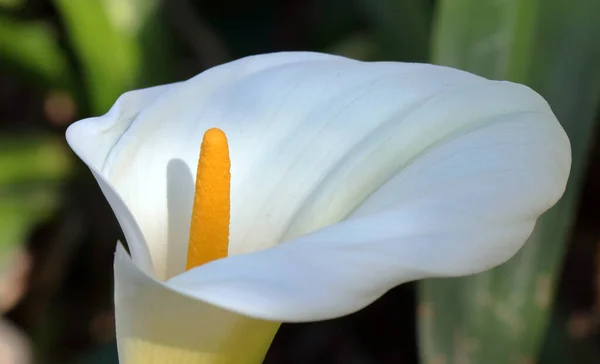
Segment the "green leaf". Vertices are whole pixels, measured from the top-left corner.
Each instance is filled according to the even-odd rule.
[[[386,59],[406,61],[425,61],[428,57],[428,50],[431,29],[430,28],[433,7],[430,1],[424,0],[380,0],[376,1],[370,0],[360,0],[358,4],[380,43],[381,57]]]
[[[70,163],[65,145],[55,139],[44,136],[19,136],[5,135],[0,137],[0,186],[17,185],[37,181],[51,182],[62,179],[69,171]]]
[[[70,160],[66,149],[57,139],[41,136],[13,136],[0,137],[0,273],[5,258],[9,256],[12,248],[22,244],[32,226],[48,216],[57,207],[59,196],[59,184],[70,172]]]
[[[440,0],[432,50],[433,62],[460,68],[489,78],[510,80],[527,84],[545,97],[571,138],[573,163],[568,188],[562,200],[541,218],[525,247],[509,262],[489,272],[465,278],[428,280],[421,283],[419,331],[421,354],[424,363],[533,363],[538,355],[548,326],[555,285],[578,200],[581,180],[585,172],[600,92],[600,44],[595,35],[600,34],[600,22],[596,21],[600,10],[600,1],[516,0],[492,1],[468,0]]]
[[[376,48],[374,39],[365,34],[357,34],[349,37],[329,48],[328,53],[334,54],[364,61],[371,61],[375,60],[375,50]]]
[[[163,36],[157,36],[156,28],[161,27],[161,22],[157,19],[159,11],[158,0],[88,0],[84,1],[62,0],[53,0],[65,24],[71,44],[80,62],[90,101],[92,114],[105,113],[121,94],[132,89],[147,85],[154,73],[164,72],[164,68],[148,67],[153,61],[162,64],[168,53],[153,52],[150,57],[146,49],[157,49],[155,43],[162,42]],[[148,34],[153,36],[153,43],[148,42],[143,37]]]
[[[54,29],[44,22],[28,22],[18,21],[5,16],[0,16],[0,59],[10,67],[31,80],[49,87],[66,88],[71,88],[73,84],[73,77],[70,64],[59,44]]]
[[[540,0],[477,1],[473,0],[459,0],[453,1],[441,0],[438,6],[431,51],[433,62],[460,68],[493,79],[509,79],[516,82],[525,82],[524,77],[532,60],[533,44],[536,40],[537,22],[540,15],[537,9]]]
[[[11,9],[14,9],[22,7],[25,3],[25,0],[0,0],[0,7]]]

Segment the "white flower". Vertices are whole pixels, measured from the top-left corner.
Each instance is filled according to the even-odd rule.
[[[569,141],[545,100],[527,87],[507,82],[490,81],[462,71],[431,65],[388,62],[366,63],[324,54],[295,52],[248,57],[209,70],[185,82],[125,93],[106,115],[77,122],[68,129],[67,140],[76,153],[91,168],[125,232],[132,258],[118,246],[115,261],[117,332],[122,363],[260,362],[277,328],[277,322],[313,321],[341,316],[363,308],[397,284],[426,277],[467,275],[488,269],[511,258],[529,237],[537,218],[562,196],[571,166]],[[228,257],[185,271],[198,151],[204,132],[215,126],[228,135],[231,161],[231,213]]]

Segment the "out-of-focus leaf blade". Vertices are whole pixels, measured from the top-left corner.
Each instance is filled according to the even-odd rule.
[[[95,0],[78,1],[66,0],[56,0],[55,3],[63,19],[71,42],[81,64],[84,81],[87,87],[93,113],[106,111],[115,100],[117,96],[133,86],[137,77],[139,57],[135,44],[131,39],[122,35],[111,22],[106,10],[101,1]]]
[[[0,8],[4,7],[5,8],[12,9],[21,7],[25,4],[25,0],[0,0]]]
[[[372,26],[375,35],[379,41],[381,57],[387,59],[406,61],[423,61],[427,60],[429,48],[430,28],[433,7],[431,1],[425,0],[416,1],[412,0],[360,0],[358,4],[367,20]]]
[[[371,37],[365,34],[357,34],[342,41],[336,44],[332,47],[328,49],[327,53],[334,54],[364,61],[372,61],[377,57],[373,56],[376,52],[375,40]]]
[[[119,95],[128,90],[145,85],[149,69],[154,73],[162,71],[148,66],[148,64],[160,60],[167,55],[154,53],[153,57],[149,57],[142,44],[155,46],[149,43],[142,43],[143,34],[156,34],[156,32],[147,32],[151,27],[160,27],[160,22],[156,19],[159,1],[153,0],[89,0],[83,1],[53,0],[64,21],[71,43],[80,62],[90,101],[92,113],[97,114],[107,111]],[[163,40],[159,36],[154,43]]]
[[[42,22],[28,22],[18,21],[5,16],[0,16],[0,60],[7,64],[12,69],[30,79],[49,87],[68,88],[72,86],[73,78],[70,65],[67,58],[59,45],[55,32],[49,25]]]
[[[38,136],[27,136],[13,137],[9,135],[0,136],[0,186],[14,185],[27,183],[31,181],[38,181],[49,182],[58,180],[65,176],[69,169],[69,162],[67,151],[65,146],[57,140],[48,137]]]
[[[509,79],[515,82],[524,82],[523,76],[532,61],[533,44],[536,40],[539,0],[476,1],[472,0],[458,0],[454,1],[440,0],[436,15],[431,54],[433,62],[460,68],[493,79]]]
[[[510,80],[527,84],[545,97],[569,135],[572,145],[573,166],[568,188],[562,200],[539,220],[534,232],[524,248],[508,263],[489,272],[459,279],[430,280],[421,283],[420,312],[419,326],[421,355],[425,363],[518,363],[535,362],[547,328],[557,276],[579,194],[579,185],[585,170],[600,90],[600,44],[596,36],[600,31],[597,15],[600,11],[600,2],[583,0],[567,2],[559,0],[515,0],[493,1],[465,0],[440,0],[432,53],[434,62],[467,70],[489,78]]]
[[[0,272],[6,257],[10,256],[12,248],[22,244],[31,227],[45,217],[57,207],[59,196],[59,184],[68,174],[70,170],[70,161],[67,150],[54,138],[39,136],[35,137],[27,136],[5,136],[0,139]]]

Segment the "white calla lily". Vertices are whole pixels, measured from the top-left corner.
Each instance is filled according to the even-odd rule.
[[[482,271],[504,262],[516,253],[530,234],[538,217],[558,200],[563,193],[570,169],[570,143],[546,102],[529,88],[513,83],[492,81],[458,70],[425,64],[367,63],[318,53],[292,52],[249,57],[213,68],[185,82],[130,92],[121,97],[107,115],[80,121],[68,128],[67,141],[82,160],[91,168],[124,230],[132,257],[119,246],[115,260],[117,330],[122,363],[226,363],[261,362],[280,322],[312,321],[337,317],[361,309],[398,284],[425,277],[466,275]],[[186,258],[198,152],[204,131],[216,126],[228,135],[231,160],[231,212],[229,256],[185,271]]]

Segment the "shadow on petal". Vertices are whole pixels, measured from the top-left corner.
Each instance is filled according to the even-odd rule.
[[[189,236],[190,222],[193,204],[194,192],[194,179],[188,166],[185,162],[179,159],[172,159],[167,166],[167,192],[168,224],[166,268],[166,280],[181,273],[185,270],[187,255],[187,247]]]

